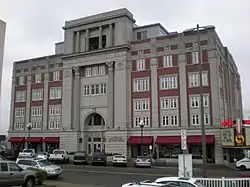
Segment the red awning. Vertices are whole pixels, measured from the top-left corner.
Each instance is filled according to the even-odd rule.
[[[181,137],[179,136],[158,136],[155,142],[157,144],[181,144]]]
[[[31,138],[27,138],[26,137],[25,142],[36,143],[41,143],[43,139],[42,137],[29,137]]]
[[[59,143],[59,137],[45,137],[43,141],[43,142],[48,143]]]
[[[19,143],[20,142],[24,142],[25,138],[23,137],[13,137],[9,138],[8,142]]]
[[[201,144],[202,142],[202,136],[200,135],[196,136],[188,136],[187,139],[187,143],[190,144]],[[215,136],[213,135],[206,135],[206,143],[209,144],[214,144],[215,140]]]
[[[141,136],[131,136],[128,141],[128,144],[138,145],[141,144]],[[143,136],[142,141],[143,144],[145,145],[149,145],[153,143],[153,137],[151,136]]]

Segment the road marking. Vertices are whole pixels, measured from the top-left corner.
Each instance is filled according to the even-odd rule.
[[[170,176],[172,175],[160,174],[156,174],[142,173],[126,172],[120,172],[104,171],[95,171],[91,170],[93,171],[88,170],[70,169],[63,169],[63,171],[76,172],[94,173],[109,174],[124,175],[130,175],[145,176]]]

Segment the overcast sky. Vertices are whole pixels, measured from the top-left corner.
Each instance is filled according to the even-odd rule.
[[[115,9],[126,7],[133,13],[138,25],[149,24],[159,22],[169,31],[177,31],[181,32],[185,29],[195,27],[198,22],[201,25],[215,25],[218,33],[224,45],[228,47],[237,63],[242,79],[243,101],[245,109],[250,111],[250,87],[247,83],[250,69],[250,54],[249,50],[250,44],[250,0],[242,0],[237,3],[233,1],[219,0],[176,0],[172,1],[168,0],[127,0],[123,1],[119,0],[101,0],[97,1],[77,0],[70,1],[66,0],[0,0],[0,19],[4,20],[7,24],[7,31],[3,72],[1,102],[1,120],[0,133],[5,132],[9,124],[9,118],[10,98],[12,65],[13,61],[48,55],[54,53],[54,43],[63,40],[63,32],[62,27],[65,21]]]

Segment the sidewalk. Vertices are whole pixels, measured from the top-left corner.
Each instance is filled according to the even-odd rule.
[[[46,180],[45,182],[44,180],[44,184],[38,187],[101,187],[103,186],[90,185],[74,184],[61,181]]]

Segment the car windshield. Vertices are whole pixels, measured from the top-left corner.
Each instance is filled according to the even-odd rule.
[[[47,160],[40,160],[36,162],[41,166],[39,167],[42,167],[47,166],[52,164]]]
[[[137,159],[149,159],[149,157],[145,156],[138,156]]]
[[[84,152],[77,152],[76,151],[75,156],[85,156],[87,154]]]
[[[199,187],[207,187],[202,183],[197,181],[193,183],[195,184],[195,185]]]
[[[32,153],[32,150],[31,150],[25,149],[27,150],[23,150],[24,153]]]
[[[64,151],[54,151],[54,154],[64,154]]]
[[[126,157],[122,155],[117,155],[113,157],[116,158],[120,158],[125,159]]]

